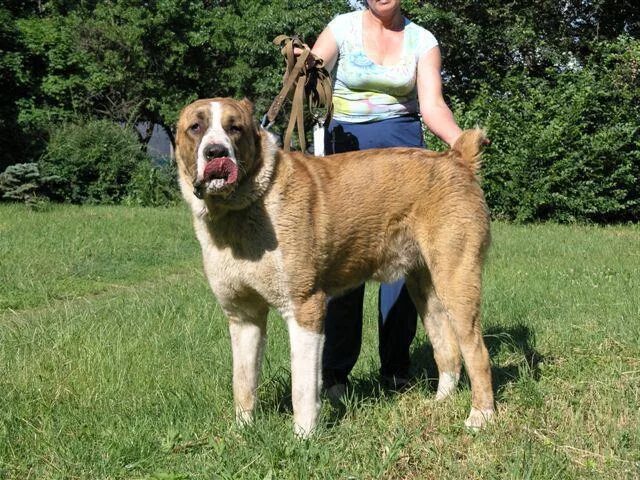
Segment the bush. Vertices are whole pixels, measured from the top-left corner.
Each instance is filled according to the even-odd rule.
[[[91,120],[81,123],[68,123],[53,131],[46,150],[39,163],[42,174],[59,180],[47,182],[43,189],[51,199],[75,203],[119,203],[123,201],[144,205],[150,204],[155,205],[173,196],[168,192],[174,188],[168,174],[151,165],[151,159],[142,151],[142,147],[134,131],[107,120]]]
[[[27,202],[31,199],[37,196],[40,185],[40,173],[36,163],[22,163],[12,165],[6,168],[4,172],[0,173],[0,199],[5,200]]]
[[[20,202],[24,203],[32,209],[36,210],[40,210],[48,204],[48,198],[42,195],[41,190],[44,182],[56,180],[53,178],[45,178],[41,177],[37,163],[21,163],[12,165],[6,168],[4,172],[0,173],[0,200],[9,201]]]
[[[640,63],[640,41],[623,38],[603,46],[601,54],[592,65],[559,71],[549,71],[545,80],[515,74],[505,80],[501,92],[484,91],[468,105],[464,106],[463,122],[466,126],[483,125],[488,129],[492,144],[486,153],[482,173],[484,189],[494,217],[519,221],[552,220],[563,222],[580,221],[607,222],[640,220],[640,187],[637,180],[640,176],[640,92],[637,67]]]
[[[166,166],[154,166],[149,161],[138,165],[132,176],[125,201],[127,204],[143,206],[161,206],[173,203],[179,200],[179,192],[177,184],[177,174],[173,163]]]
[[[113,122],[102,120],[94,120],[79,124],[70,123],[53,130],[45,153],[39,162],[43,174],[56,176],[64,180],[60,183],[50,185],[49,194],[54,199],[77,203],[117,203],[124,198],[132,173],[138,164],[148,160],[142,151],[140,144],[133,131],[128,131]]]

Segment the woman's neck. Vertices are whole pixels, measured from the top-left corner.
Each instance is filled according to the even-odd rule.
[[[397,10],[388,15],[383,16],[375,13],[370,9],[365,10],[365,14],[368,14],[370,21],[374,24],[376,24],[386,29],[391,30],[397,31],[402,29],[404,25],[404,19],[402,14],[400,10]]]

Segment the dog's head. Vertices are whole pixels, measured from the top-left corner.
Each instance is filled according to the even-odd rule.
[[[196,100],[182,110],[177,126],[176,141],[176,158],[185,196],[189,194],[189,188],[197,198],[213,201],[222,201],[235,192],[261,159],[261,135],[253,118],[253,105],[247,100],[238,101],[226,98]]]

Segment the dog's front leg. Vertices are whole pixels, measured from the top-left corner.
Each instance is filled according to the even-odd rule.
[[[259,380],[260,369],[266,334],[266,313],[247,319],[233,315],[229,315],[229,327],[231,339],[233,359],[233,387],[236,421],[241,424],[251,423],[256,402],[256,392]]]
[[[294,315],[286,315],[290,339],[292,383],[292,398],[294,417],[294,431],[300,438],[307,438],[312,432],[316,425],[320,408],[321,366],[322,351],[324,343],[323,324],[325,312],[325,299],[317,296],[294,310]]]

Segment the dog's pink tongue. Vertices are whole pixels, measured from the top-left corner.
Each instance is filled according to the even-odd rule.
[[[208,181],[212,179],[224,179],[227,184],[234,183],[237,179],[237,173],[238,173],[236,164],[228,157],[219,157],[208,162],[205,167],[204,174],[204,180]]]

